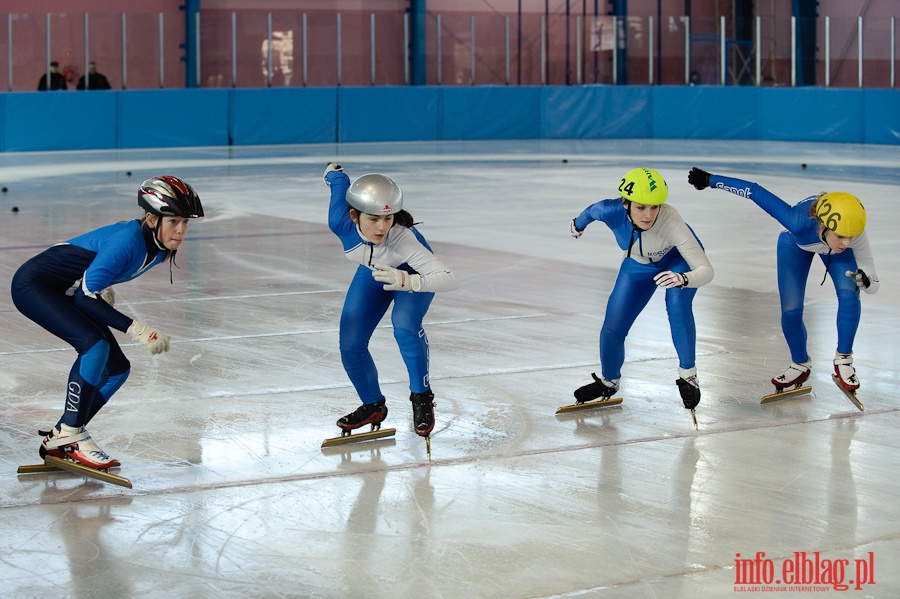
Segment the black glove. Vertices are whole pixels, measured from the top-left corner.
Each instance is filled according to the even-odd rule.
[[[859,269],[855,272],[847,270],[845,274],[853,280],[857,286],[857,288],[867,289],[871,284],[870,279],[862,269]]]
[[[702,190],[709,187],[711,174],[710,173],[696,167],[693,167],[688,176],[688,182],[698,190]]]

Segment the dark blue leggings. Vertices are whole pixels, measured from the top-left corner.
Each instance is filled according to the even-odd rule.
[[[348,290],[340,319],[340,351],[343,366],[363,403],[373,403],[384,399],[379,386],[377,369],[368,348],[371,337],[391,303],[394,303],[391,319],[395,339],[408,372],[410,391],[420,393],[429,389],[429,366],[428,341],[421,323],[434,297],[433,293],[394,291],[385,291],[383,283],[375,281],[370,270],[363,266],[359,266]]]
[[[637,317],[643,310],[658,287],[652,278],[664,270],[671,270],[675,272],[687,272],[691,270],[682,256],[674,254],[662,264],[641,264],[631,259],[624,259],[607,304],[606,313],[600,335],[600,356],[602,377],[609,380],[620,379],[625,357],[625,339]],[[688,369],[695,367],[696,343],[696,330],[692,307],[693,298],[696,294],[697,288],[673,288],[665,290],[665,301],[672,337],[681,368]]]
[[[75,427],[85,426],[124,383],[130,373],[130,364],[109,328],[92,320],[76,308],[72,298],[41,280],[41,271],[26,263],[14,276],[11,287],[11,293],[14,304],[20,312],[52,334],[68,343],[77,351],[78,355],[71,369],[66,389],[66,397],[63,415],[57,424],[62,423]]]
[[[802,363],[809,359],[807,349],[807,331],[803,321],[805,291],[814,253],[800,248],[792,234],[786,231],[779,236],[777,247],[778,288],[780,297],[782,329],[791,354],[792,361]],[[861,304],[857,287],[854,281],[844,274],[849,270],[855,272],[858,267],[853,251],[849,248],[843,252],[820,256],[834,285],[838,300],[837,321],[837,352],[851,354],[861,315]]]

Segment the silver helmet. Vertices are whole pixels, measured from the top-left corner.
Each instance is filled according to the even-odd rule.
[[[397,213],[402,209],[403,195],[398,185],[389,177],[379,174],[366,174],[356,179],[349,188],[346,194],[346,199],[350,206],[363,213],[374,215],[388,215]]]

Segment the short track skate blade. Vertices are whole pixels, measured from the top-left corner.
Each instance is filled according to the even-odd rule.
[[[45,464],[22,465],[17,468],[17,474],[32,474],[37,473],[60,472],[65,472],[65,470],[56,466]]]
[[[848,391],[840,384],[840,381],[836,375],[832,375],[833,380],[837,386],[858,410],[864,411],[864,407],[860,400],[856,397],[856,393]]]
[[[33,465],[23,465],[18,467],[17,474],[30,474],[34,473],[57,472],[62,470],[52,465],[44,464],[35,464]]]
[[[611,398],[613,399],[598,400],[562,406],[557,409],[556,414],[559,414],[589,409],[613,406],[621,404],[624,400],[621,398]]]
[[[325,439],[321,446],[322,448],[342,445],[370,440],[394,436],[397,430],[393,428],[386,428],[368,432],[356,433],[333,438]]]
[[[132,488],[132,484],[129,479],[106,472],[68,461],[48,455],[44,458],[47,465],[77,473],[105,482],[128,488]]]
[[[798,388],[786,390],[767,395],[762,397],[760,403],[763,404],[779,400],[798,395],[810,393],[812,389],[811,386],[802,386]]]

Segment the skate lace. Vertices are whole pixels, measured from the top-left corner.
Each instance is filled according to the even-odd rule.
[[[79,450],[89,454],[98,459],[103,460],[107,460],[111,459],[109,455],[96,444],[90,436],[89,436],[75,444],[75,445]]]

